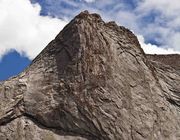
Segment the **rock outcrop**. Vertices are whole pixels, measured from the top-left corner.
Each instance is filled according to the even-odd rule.
[[[90,14],[86,11],[76,16],[57,36],[54,40],[50,42],[44,50],[35,58],[30,66],[23,72],[17,76],[0,83],[0,140],[145,140],[180,140],[180,77],[179,66],[174,66],[174,62],[169,65],[165,63],[155,56],[146,56],[140,46],[136,37],[132,32],[125,28],[117,25],[113,22],[105,23],[98,14]],[[180,59],[179,55],[175,56]]]

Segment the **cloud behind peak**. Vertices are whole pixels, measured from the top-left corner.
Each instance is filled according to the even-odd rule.
[[[66,23],[66,21],[61,20],[57,18],[53,18],[48,16],[41,16],[40,13],[41,9],[40,5],[36,4],[31,4],[29,0],[1,0],[0,3],[0,11],[1,15],[0,20],[0,57],[1,57],[11,50],[14,49],[21,54],[22,54],[32,59],[53,39],[64,26]]]

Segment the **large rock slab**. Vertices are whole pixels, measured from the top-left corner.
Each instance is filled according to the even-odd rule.
[[[86,11],[76,16],[39,55],[35,58],[30,66],[18,76],[5,81],[0,84],[0,139],[19,140],[64,140],[68,139],[75,140],[81,139],[118,140],[139,140],[143,139],[154,140],[176,140],[180,139],[180,91],[179,87],[180,83],[180,75],[177,69],[168,65],[159,62],[145,55],[135,35],[129,30],[124,27],[116,25],[114,22],[105,23],[98,14],[90,14]]]

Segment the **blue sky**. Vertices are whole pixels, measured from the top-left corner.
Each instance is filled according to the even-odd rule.
[[[114,20],[120,25],[126,26],[130,29],[137,35],[142,47],[146,53],[157,54],[179,53],[180,51],[180,2],[179,0],[139,0],[30,0],[0,0],[0,11],[1,15],[0,20],[0,80],[4,80],[19,73],[29,65],[32,60],[59,32],[75,15],[84,10],[88,10],[91,12],[96,12],[100,14],[105,21],[109,21]]]
[[[0,80],[5,80],[10,77],[15,75],[19,74],[19,72],[23,71],[25,67],[27,67],[30,63],[31,61],[26,57],[21,56],[19,53],[13,50],[12,51],[5,55],[4,56],[1,61],[0,64]]]

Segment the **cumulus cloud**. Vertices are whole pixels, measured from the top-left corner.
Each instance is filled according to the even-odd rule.
[[[167,0],[144,0],[138,2],[138,5],[134,11],[135,11],[141,21],[147,16],[150,18],[154,18],[152,21],[148,22],[147,22],[141,26],[142,28],[137,29],[144,35],[146,39],[150,39],[150,40],[154,39],[157,43],[163,45],[168,51],[168,48],[172,48],[173,50],[180,51],[180,14],[179,16],[180,10],[180,1],[178,0],[169,1]],[[156,13],[156,15],[153,15],[153,13]]]
[[[180,12],[180,1],[178,0],[173,0],[173,3],[172,1],[164,0],[158,0],[160,1],[154,0],[142,0],[144,1],[140,1],[137,9],[143,11],[141,10],[145,11],[149,11],[148,12],[153,10],[157,10],[161,12],[165,15],[168,16],[172,16],[176,15],[176,16],[180,15],[177,13]]]
[[[139,42],[141,46],[145,53],[150,54],[180,54],[180,51],[176,51],[172,48],[167,48],[166,46],[166,48],[162,46],[152,45],[154,44],[149,43],[145,43],[144,37],[141,35],[137,35]]]
[[[92,2],[95,2],[95,0],[83,0],[90,3]]]
[[[179,16],[180,8],[180,0],[175,0],[171,1],[165,0],[157,1],[159,0],[142,0],[144,1],[137,0],[135,5],[133,8],[125,1],[119,2],[119,0],[83,0],[79,1],[71,0],[64,0],[56,1],[46,0],[47,4],[45,7],[45,11],[47,15],[58,16],[64,20],[53,18],[49,16],[40,16],[41,7],[37,4],[31,4],[29,0],[0,0],[0,11],[1,15],[0,20],[0,57],[2,56],[12,49],[16,50],[20,53],[25,55],[32,59],[53,39],[64,26],[67,22],[66,21],[72,18],[81,11],[88,9],[91,12],[97,12],[102,15],[103,19],[107,21],[111,20],[115,20],[119,24],[127,27],[134,31],[137,34],[142,34],[138,36],[143,49],[147,53],[153,54],[157,54],[180,53],[180,14]],[[159,46],[152,44],[151,40],[160,44]],[[62,6],[64,2],[69,6]],[[38,0],[31,0],[35,2],[38,2]],[[157,15],[151,14],[155,12]],[[144,43],[149,41],[151,43]],[[87,1],[85,3],[81,1]]]
[[[63,0],[57,1],[52,3],[51,0],[46,0],[48,2],[45,8],[48,12],[48,14],[57,15],[61,17],[65,16],[71,18],[80,12],[87,9],[91,12],[96,12],[102,15],[102,16],[105,21],[114,20],[119,24],[127,27],[132,30],[137,34],[142,34],[146,42],[150,42],[147,44],[151,44],[157,47],[157,53],[159,53],[159,48],[163,47],[162,49],[167,51],[172,52],[171,50],[178,52],[180,51],[180,47],[179,43],[180,37],[180,14],[179,16],[180,10],[180,1],[178,0],[169,1],[167,0],[133,0],[130,2],[125,0],[121,0],[121,2],[118,0],[83,0],[79,1],[73,0]],[[61,6],[61,1],[62,2],[69,6],[64,7],[64,6],[61,7],[61,11],[57,10],[57,5]],[[151,43],[158,44],[158,46],[153,44]],[[85,1],[88,3],[81,2]],[[147,50],[149,50],[149,46]],[[37,1],[39,0],[34,0]]]
[[[26,56],[31,59],[32,59],[51,41],[59,32],[66,24],[66,21],[65,21],[47,16],[40,16],[40,12],[41,8],[38,4],[34,4],[32,5],[29,0],[0,0],[0,14],[1,12],[0,21],[0,57],[1,57],[11,50],[14,49],[18,52]]]

